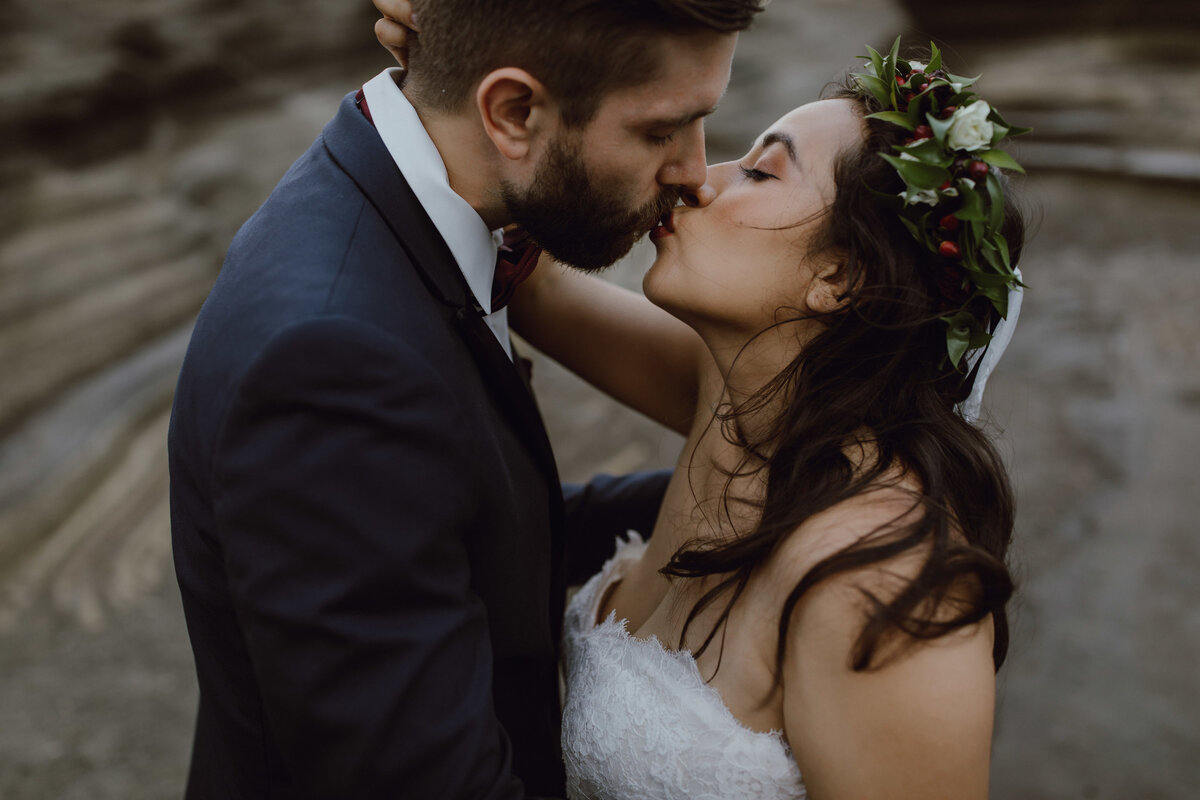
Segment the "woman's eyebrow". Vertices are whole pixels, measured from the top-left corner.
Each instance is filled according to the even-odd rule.
[[[785,147],[788,154],[793,163],[799,166],[797,157],[797,153],[794,141],[789,134],[781,132],[773,131],[765,134],[761,145],[764,150],[774,144],[781,144]]]

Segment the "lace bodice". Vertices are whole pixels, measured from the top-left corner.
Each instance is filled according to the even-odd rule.
[[[781,734],[756,732],[742,725],[730,712],[715,689],[705,683],[693,658],[687,651],[668,651],[654,638],[644,640],[631,636],[613,613],[599,625],[593,624],[604,591],[641,556],[646,546],[635,533],[630,543],[619,543],[616,555],[579,591],[568,606],[564,629],[564,655],[567,673],[562,739],[570,800],[720,800],[749,797],[764,800],[802,800],[807,796],[798,768]]]

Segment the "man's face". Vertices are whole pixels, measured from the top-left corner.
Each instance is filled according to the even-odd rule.
[[[661,70],[651,82],[610,92],[603,98],[593,119],[581,128],[564,128],[549,142],[530,183],[521,190],[509,183],[502,185],[503,198],[511,215],[556,259],[587,271],[606,267],[620,258],[683,196],[697,192],[707,178],[702,119],[714,110],[727,85],[737,34],[700,33],[683,36],[666,36],[659,40]]]

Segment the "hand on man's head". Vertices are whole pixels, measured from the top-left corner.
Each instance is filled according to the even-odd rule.
[[[409,0],[373,0],[375,6],[382,15],[381,19],[376,22],[375,31],[378,40],[393,56],[402,68],[407,68],[409,37],[418,32],[416,15]]]

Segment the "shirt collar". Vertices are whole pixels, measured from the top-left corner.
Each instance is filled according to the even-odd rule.
[[[378,133],[409,186],[445,241],[474,296],[487,314],[491,314],[491,295],[498,248],[503,239],[501,231],[490,231],[477,212],[451,188],[443,159],[416,112],[397,83],[404,70],[391,67],[362,86]]]

